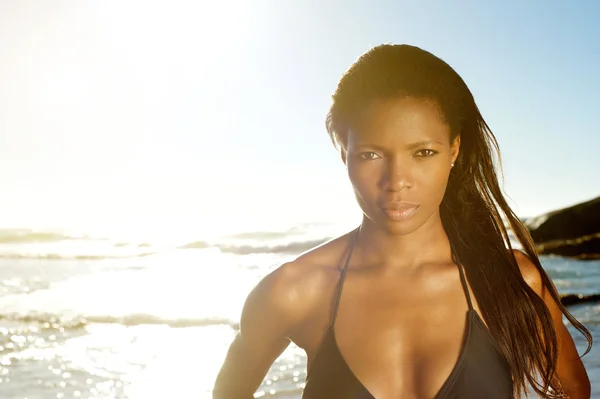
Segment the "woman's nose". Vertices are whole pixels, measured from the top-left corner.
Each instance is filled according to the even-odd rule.
[[[389,162],[384,179],[383,188],[387,191],[400,191],[413,186],[414,184],[413,178],[410,169],[406,163],[406,161],[394,160]]]

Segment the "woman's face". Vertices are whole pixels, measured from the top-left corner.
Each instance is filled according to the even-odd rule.
[[[376,224],[395,234],[406,234],[416,230],[430,220],[435,222],[435,218],[439,218],[439,207],[444,196],[452,164],[458,155],[460,137],[450,144],[450,128],[442,118],[440,112],[434,102],[411,98],[404,98],[375,101],[363,111],[355,128],[349,131],[346,147],[346,163],[349,175],[357,200],[365,215]]]

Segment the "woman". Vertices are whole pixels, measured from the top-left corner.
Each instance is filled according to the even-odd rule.
[[[268,275],[250,293],[244,307],[238,332],[215,383],[214,398],[251,398],[273,362],[292,341],[308,353],[308,374],[303,398],[517,398],[531,386],[542,397],[590,398],[590,383],[570,335],[562,321],[562,314],[591,342],[591,335],[560,303],[556,289],[541,266],[529,234],[507,204],[501,192],[494,166],[497,142],[484,121],[466,84],[449,65],[426,51],[407,45],[381,45],[362,55],[339,82],[327,120],[328,134],[339,149],[364,217],[359,228],[307,252]],[[504,222],[508,222],[525,251],[512,249]]]

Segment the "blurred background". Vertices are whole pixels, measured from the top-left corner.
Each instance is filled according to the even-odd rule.
[[[339,78],[362,53],[380,43],[409,43],[430,51],[452,65],[471,88],[481,112],[499,141],[505,174],[504,189],[516,214],[524,219],[600,197],[600,97],[600,3],[593,1],[505,1],[489,2],[308,0],[136,1],[0,1],[0,398],[209,398],[214,379],[236,330],[243,299],[261,277],[301,252],[356,226],[362,219],[342,164],[325,131],[324,118]],[[600,261],[545,254],[541,260],[562,294],[592,295],[600,292]],[[273,366],[256,396],[299,399],[306,371],[303,351],[291,346]],[[569,309],[600,339],[600,304],[589,302]],[[583,359],[593,384],[600,384],[600,351],[595,349]],[[569,326],[581,351],[586,341]],[[600,386],[593,386],[595,398],[600,398]]]

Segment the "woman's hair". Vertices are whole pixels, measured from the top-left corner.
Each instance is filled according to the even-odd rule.
[[[442,223],[462,262],[474,293],[491,333],[509,364],[512,373],[515,397],[526,394],[529,386],[545,398],[557,398],[563,391],[555,373],[558,353],[556,333],[550,313],[543,301],[525,282],[512,251],[512,247],[503,218],[513,231],[526,253],[540,272],[543,283],[566,317],[588,340],[588,352],[591,348],[592,338],[588,330],[571,315],[561,303],[559,296],[541,265],[529,232],[508,205],[500,188],[495,166],[500,169],[500,153],[496,139],[481,115],[472,94],[460,76],[445,62],[428,52],[414,46],[385,44],[375,47],[360,57],[341,79],[333,96],[333,102],[326,120],[327,130],[335,146],[339,147],[345,157],[348,132],[367,105],[374,100],[407,97],[432,101],[438,106],[441,116],[450,127],[451,141],[460,136],[461,148],[449,178],[447,189],[440,207]]]

